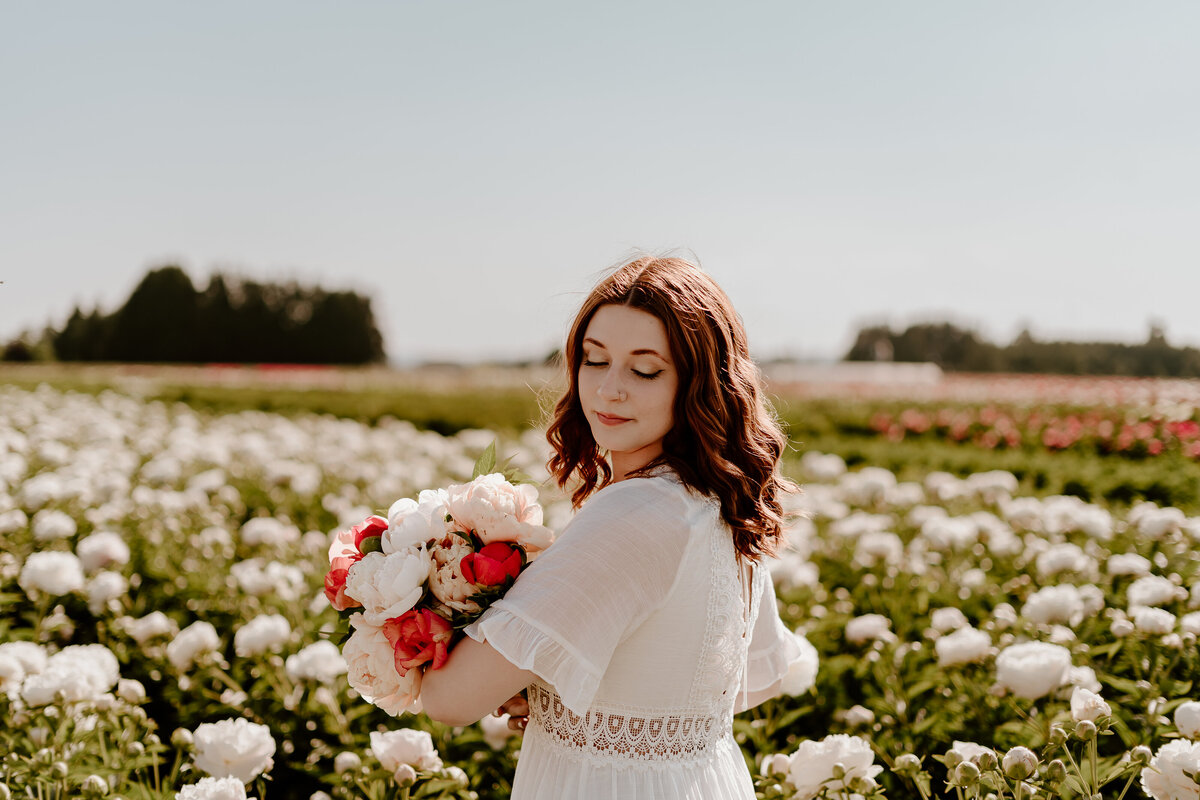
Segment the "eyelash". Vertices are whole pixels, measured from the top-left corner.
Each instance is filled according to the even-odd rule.
[[[657,372],[648,374],[635,370],[630,370],[637,376],[645,380],[652,380],[656,378],[661,374],[661,370]],[[606,366],[608,362],[597,362],[584,360],[581,366],[589,367]]]

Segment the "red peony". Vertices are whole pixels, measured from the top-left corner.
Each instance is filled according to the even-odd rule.
[[[411,669],[428,664],[428,668],[436,669],[442,666],[447,658],[453,630],[450,622],[428,609],[413,609],[396,618],[387,620],[382,627],[383,634],[395,650],[395,668],[402,677]]]
[[[338,557],[333,559],[330,569],[325,577],[325,595],[333,607],[338,611],[361,606],[360,602],[346,595],[345,590],[346,580],[350,566],[361,559],[361,555],[354,557]]]
[[[516,578],[522,566],[521,552],[514,546],[505,542],[493,542],[482,547],[479,551],[466,555],[461,559],[460,566],[463,576],[468,582],[483,586],[492,586],[501,584],[510,578]]]
[[[365,555],[363,548],[364,540],[374,537],[381,537],[388,529],[389,524],[387,520],[377,515],[371,515],[358,525],[351,528],[350,533],[354,535],[354,542],[360,553]]]

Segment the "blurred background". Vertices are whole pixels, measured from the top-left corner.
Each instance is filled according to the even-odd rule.
[[[579,301],[601,272],[638,249],[694,256],[724,286],[743,315],[760,361],[832,362],[845,358],[933,362],[946,369],[1200,376],[1199,270],[1200,142],[1200,7],[1186,2],[846,3],[360,3],[350,7],[292,0],[252,3],[0,4],[0,219],[0,337],[9,360],[366,363],[540,363],[554,352]]]

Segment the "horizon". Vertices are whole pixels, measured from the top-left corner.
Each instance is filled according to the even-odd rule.
[[[369,294],[392,358],[398,361],[508,359],[553,349],[596,274],[635,249],[691,252],[730,294],[761,357],[839,358],[862,326],[945,319],[1000,344],[1027,328],[1039,339],[1139,343],[1157,323],[1174,346],[1200,346],[1200,233],[1193,221],[1200,216],[1200,106],[1185,101],[1200,92],[1200,6],[1179,0],[1134,8],[1115,0],[1068,0],[1049,6],[921,0],[901,6],[769,1],[748,7],[612,3],[578,10],[541,2],[373,5],[336,9],[312,0],[170,6],[134,0],[120,7],[9,5],[0,28],[4,191],[0,211],[8,225],[0,244],[0,340],[65,320],[73,305],[113,310],[150,266],[175,262],[198,282],[220,269],[264,281],[294,280]]]

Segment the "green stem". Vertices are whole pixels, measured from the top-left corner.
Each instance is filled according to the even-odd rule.
[[[1136,768],[1131,774],[1117,799],[1118,800],[1123,800],[1127,791],[1135,779],[1139,774],[1141,770]]]
[[[1090,763],[1091,781],[1091,793],[1098,793],[1100,788],[1098,780],[1098,734],[1090,740],[1088,747],[1088,754]]]

